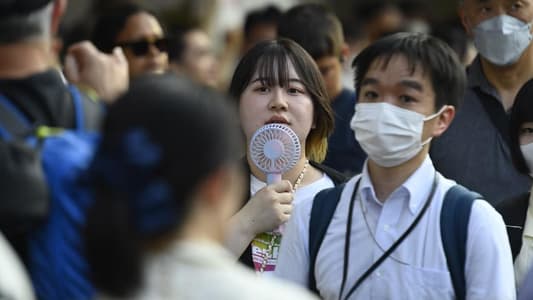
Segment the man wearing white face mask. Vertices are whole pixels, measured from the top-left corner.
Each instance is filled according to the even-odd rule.
[[[461,63],[450,48],[441,41],[424,34],[400,33],[379,40],[360,53],[354,64],[358,102],[351,124],[357,140],[368,155],[362,174],[352,178],[346,185],[323,191],[315,196],[313,203],[296,207],[286,227],[279,254],[276,275],[308,287],[326,299],[515,299],[515,292],[511,253],[501,216],[480,196],[459,186],[436,171],[428,154],[431,139],[440,136],[452,122],[458,102],[463,96],[466,79]]]
[[[519,172],[513,167],[510,151],[509,124],[509,113],[514,103],[515,96],[522,85],[533,77],[533,48],[530,43],[533,38],[531,24],[533,20],[533,0],[465,0],[460,2],[460,13],[463,24],[467,32],[473,39],[479,54],[468,69],[468,85],[464,100],[464,104],[447,132],[434,142],[430,153],[437,169],[445,176],[481,193],[493,205],[507,198],[519,196],[530,189],[530,179]]]

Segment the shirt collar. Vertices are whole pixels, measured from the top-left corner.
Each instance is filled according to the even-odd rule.
[[[436,171],[428,154],[425,159],[418,169],[402,184],[389,196],[389,199],[393,197],[398,197],[407,200],[410,213],[414,215],[418,212],[421,206],[427,199],[431,191],[436,174],[435,173]],[[368,171],[368,161],[365,161],[363,168],[360,185],[361,197],[366,201],[372,200],[381,205],[383,204],[377,199]]]

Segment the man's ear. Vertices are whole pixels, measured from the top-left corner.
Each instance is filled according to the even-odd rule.
[[[434,128],[433,129],[433,137],[437,137],[443,134],[448,128],[453,120],[455,116],[455,107],[451,105],[446,105],[441,114],[438,116],[436,124]]]
[[[472,26],[471,22],[467,16],[464,10],[464,4],[461,4],[461,5],[458,10],[458,14],[459,16],[464,29],[469,37],[473,37]]]
[[[52,12],[51,25],[51,30],[52,36],[55,36],[58,32],[60,23],[63,16],[66,10],[68,0],[55,0],[53,4]]]

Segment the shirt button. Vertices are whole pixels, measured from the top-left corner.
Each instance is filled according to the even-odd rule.
[[[381,272],[377,271],[379,272],[376,272],[376,277],[379,277],[377,278],[381,277]]]
[[[389,231],[390,227],[389,225],[384,225],[384,229],[387,233]]]

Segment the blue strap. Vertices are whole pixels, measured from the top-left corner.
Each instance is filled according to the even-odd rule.
[[[22,135],[28,132],[32,128],[32,124],[30,120],[7,98],[4,95],[0,94],[0,120],[1,124],[0,129],[0,135],[4,140],[9,141],[18,135]]]
[[[466,298],[465,262],[466,260],[466,246],[469,220],[473,202],[477,199],[482,199],[481,195],[471,191],[460,185],[454,185],[446,194],[443,203],[440,220],[441,232],[441,236],[448,267],[457,300],[462,300]]]
[[[85,130],[85,125],[83,105],[83,100],[80,91],[73,85],[69,85],[68,88],[72,98],[74,107],[75,115],[75,123],[76,129],[81,130]]]
[[[317,255],[330,223],[339,201],[345,185],[344,183],[335,187],[323,190],[314,197],[310,218],[309,229],[309,255],[310,259],[309,263],[308,284],[309,291],[310,290],[318,295],[318,290],[316,284],[315,271],[315,267]]]

